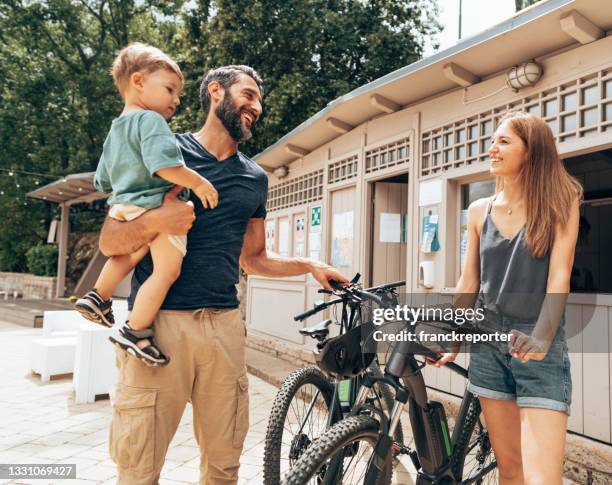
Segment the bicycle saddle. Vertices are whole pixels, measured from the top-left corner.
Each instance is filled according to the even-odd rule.
[[[299,333],[303,335],[308,336],[315,338],[320,337],[326,337],[330,333],[328,328],[332,321],[331,319],[327,319],[317,324],[309,327],[306,327],[299,330]]]

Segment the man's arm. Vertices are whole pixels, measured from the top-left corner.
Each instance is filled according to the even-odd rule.
[[[104,255],[109,256],[131,254],[155,238],[157,234],[162,233],[181,235],[187,234],[195,218],[193,204],[189,202],[182,202],[176,198],[182,188],[177,186],[166,193],[162,206],[148,211],[136,219],[127,222],[123,222],[107,217],[101,231],[99,243],[100,249]]]
[[[331,289],[328,280],[335,280],[345,283],[349,281],[334,268],[324,263],[305,258],[286,258],[267,251],[265,247],[265,230],[263,218],[252,218],[249,222],[245,236],[239,263],[247,274],[271,277],[280,277],[293,276],[311,273],[316,280],[327,289]]]

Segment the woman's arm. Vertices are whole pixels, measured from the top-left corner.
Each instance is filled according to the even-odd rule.
[[[513,336],[510,342],[511,348],[511,355],[525,362],[532,359],[541,360],[545,357],[556,334],[564,313],[567,299],[570,289],[570,280],[579,228],[579,202],[577,198],[572,205],[568,221],[564,223],[558,223],[555,229],[553,243],[550,254],[549,269],[545,298],[537,321],[531,336],[526,335],[516,331],[512,331]]]

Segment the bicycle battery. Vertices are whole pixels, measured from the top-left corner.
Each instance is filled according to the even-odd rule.
[[[430,401],[425,408],[421,408],[414,402],[412,402],[409,411],[412,427],[414,431],[415,445],[420,463],[422,468],[425,473],[432,476],[448,465],[452,451],[446,416],[444,408],[440,402]]]
[[[355,400],[357,392],[358,386],[356,377],[351,379],[346,379],[339,382],[338,389],[338,393],[339,403],[341,408],[344,413],[349,412]]]

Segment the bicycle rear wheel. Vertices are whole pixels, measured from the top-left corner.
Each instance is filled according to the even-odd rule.
[[[461,483],[467,481],[478,485],[497,484],[497,467],[488,433],[482,419],[480,403],[477,397],[468,392],[464,399],[455,424],[456,428],[453,433],[453,442],[455,443],[451,460],[451,467],[454,475]]]
[[[330,484],[337,485],[354,485],[362,483],[379,436],[380,424],[370,416],[359,415],[349,417],[337,423],[321,436],[308,448],[283,479],[282,485]],[[376,481],[376,485],[387,485],[391,482],[392,474],[392,461],[390,460]],[[337,471],[332,478],[326,475],[332,464],[338,464]]]
[[[307,447],[326,430],[334,389],[333,384],[319,369],[313,366],[307,366],[296,370],[287,376],[277,394],[272,407],[265,438],[264,459],[264,485],[279,485],[281,474],[287,471],[298,459]],[[341,419],[340,412],[337,408],[334,422]]]

